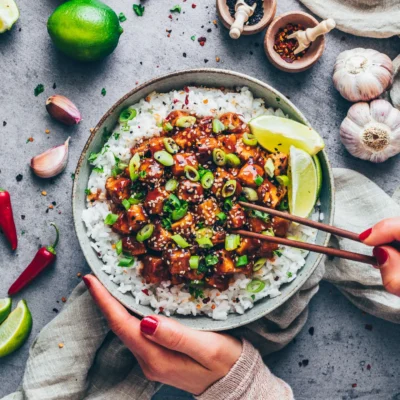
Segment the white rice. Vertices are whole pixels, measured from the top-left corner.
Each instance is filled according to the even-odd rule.
[[[122,293],[132,293],[137,304],[150,305],[157,313],[161,312],[168,316],[175,313],[186,315],[195,315],[204,314],[215,319],[226,320],[230,312],[242,314],[261,298],[279,296],[281,285],[296,279],[297,273],[304,265],[308,251],[281,246],[281,256],[272,261],[267,261],[264,267],[254,273],[254,277],[266,282],[265,289],[253,295],[245,290],[251,280],[243,274],[235,274],[234,280],[226,291],[220,291],[216,289],[203,289],[204,297],[195,299],[182,285],[172,286],[169,280],[158,285],[147,285],[140,273],[141,262],[137,261],[129,268],[118,267],[119,257],[111,246],[121,239],[110,227],[104,224],[104,219],[110,212],[105,196],[105,183],[115,164],[115,155],[123,162],[129,161],[131,155],[130,150],[140,139],[159,136],[161,129],[157,125],[174,109],[189,109],[199,116],[218,115],[227,112],[235,112],[243,115],[246,122],[257,116],[267,114],[288,117],[279,109],[266,108],[263,99],[254,99],[248,88],[244,87],[235,92],[229,92],[216,89],[209,89],[190,87],[188,93],[184,91],[173,91],[169,93],[153,93],[133,106],[137,111],[137,117],[129,122],[130,128],[127,132],[122,130],[122,126],[117,126],[103,148],[102,152],[93,163],[94,169],[89,177],[88,188],[94,194],[99,188],[102,193],[98,201],[87,204],[87,209],[83,211],[82,218],[87,228],[87,234],[92,240],[92,246],[104,263],[103,269],[118,286]],[[289,235],[303,241],[315,242],[316,230],[308,227],[292,225]],[[319,214],[317,210],[311,218],[318,220]]]

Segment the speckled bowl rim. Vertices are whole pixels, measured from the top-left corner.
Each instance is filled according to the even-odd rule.
[[[97,268],[90,263],[87,255],[88,251],[94,252],[87,235],[80,236],[78,224],[82,224],[82,215],[78,214],[77,195],[77,188],[83,163],[87,162],[87,152],[90,145],[96,136],[101,133],[100,129],[109,116],[113,114],[121,105],[126,100],[141,90],[149,86],[165,80],[183,75],[212,74],[228,75],[233,80],[238,79],[248,81],[264,90],[269,91],[282,100],[301,118],[302,122],[311,127],[310,123],[297,107],[280,92],[264,82],[244,74],[228,70],[209,68],[183,70],[166,74],[152,79],[140,85],[123,96],[105,113],[91,133],[83,149],[77,165],[72,191],[72,203],[74,226],[81,249],[94,275],[98,277],[109,292],[123,305],[139,317],[154,314],[154,310],[149,306],[145,306],[149,309],[149,313],[143,313],[133,307],[125,300],[127,295],[135,298],[129,293],[125,294],[119,291],[117,285],[109,279],[102,280],[97,273]],[[257,320],[270,313],[287,301],[299,290],[315,270],[323,258],[323,254],[319,254],[306,273],[299,274],[295,280],[288,284],[291,289],[280,295],[279,300],[274,306],[267,306],[268,298],[255,303],[254,307],[243,314],[242,320],[238,323],[229,323],[230,316],[237,316],[237,314],[229,314],[227,320],[222,321],[214,320],[206,316],[201,315],[188,317],[177,315],[171,316],[190,327],[190,319],[204,319],[204,325],[193,327],[198,330],[211,331],[218,331],[234,329],[248,324]],[[328,185],[330,196],[330,214],[325,216],[324,222],[329,224],[333,222],[334,208],[334,181],[332,171],[326,151],[322,149],[320,153],[326,165],[327,178],[324,179],[323,186]],[[322,245],[327,246],[331,235],[327,234]],[[259,309],[251,317],[246,313],[255,309]],[[232,87],[244,85],[242,84],[231,84]]]

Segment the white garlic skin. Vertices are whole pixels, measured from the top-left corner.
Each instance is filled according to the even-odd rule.
[[[368,101],[376,98],[382,94],[392,83],[394,70],[393,64],[391,60],[388,56],[373,49],[356,48],[354,49],[345,51],[339,54],[334,67],[333,80],[334,85],[343,97],[348,100],[353,102],[362,101]]]
[[[38,176],[42,178],[51,178],[56,176],[62,172],[66,167],[68,159],[69,147],[69,142],[70,138],[68,138],[64,144],[54,147],[48,150],[43,153],[32,158],[31,161],[30,166],[33,172]]]
[[[354,104],[349,110],[347,116],[343,121],[340,128],[340,133],[341,141],[350,153],[355,157],[377,163],[383,162],[399,153],[400,153],[400,111],[393,107],[390,103],[385,100],[375,100],[370,103],[362,102]]]

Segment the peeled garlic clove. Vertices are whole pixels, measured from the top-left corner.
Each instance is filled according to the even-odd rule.
[[[373,49],[357,48],[345,51],[339,54],[336,60],[333,76],[333,84],[343,97],[352,102],[363,101],[368,101],[381,95],[392,83],[394,70],[392,61],[388,56]]]
[[[42,178],[50,178],[55,176],[61,173],[66,167],[68,159],[68,154],[69,142],[70,138],[68,138],[64,144],[54,147],[48,150],[43,153],[32,158],[30,165],[34,173],[38,176]]]
[[[77,124],[82,120],[81,115],[78,109],[69,99],[64,96],[60,95],[53,95],[47,99],[46,104],[46,108],[49,114],[54,118],[67,125],[72,125]]]
[[[350,153],[354,156],[361,159],[371,161],[376,163],[383,162],[400,152],[400,111],[393,107],[390,103],[385,100],[373,100],[370,104],[363,102],[354,104],[349,110],[347,116],[342,123],[340,129],[340,133],[341,141]]]

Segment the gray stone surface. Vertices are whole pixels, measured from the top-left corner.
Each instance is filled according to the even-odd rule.
[[[263,34],[232,41],[220,23],[215,27],[212,22],[216,17],[214,0],[191,0],[184,3],[180,0],[145,1],[145,17],[139,18],[132,11],[132,1],[107,0],[118,13],[123,11],[128,19],[123,24],[125,31],[114,54],[100,63],[84,65],[71,61],[55,51],[46,32],[46,19],[59,2],[52,0],[44,2],[18,0],[22,17],[12,31],[0,36],[0,186],[11,191],[19,238],[19,247],[15,255],[10,252],[4,240],[0,237],[0,297],[4,297],[9,286],[30,261],[39,246],[51,242],[53,233],[48,222],[55,221],[61,228],[58,262],[15,299],[15,304],[21,297],[26,298],[33,314],[34,326],[29,340],[20,351],[0,361],[0,397],[16,389],[22,376],[29,346],[42,327],[63,307],[61,297],[67,297],[79,280],[76,274],[89,272],[73,230],[70,199],[73,173],[80,153],[89,135],[89,130],[115,101],[137,84],[155,76],[180,69],[206,66],[230,69],[248,74],[269,83],[290,97],[324,137],[333,166],[352,168],[366,175],[391,194],[399,184],[400,157],[396,157],[378,166],[352,158],[340,144],[338,128],[350,104],[340,97],[331,84],[331,74],[335,58],[340,51],[356,47],[370,47],[386,53],[393,58],[398,54],[400,39],[375,40],[355,37],[335,31],[327,37],[327,49],[322,59],[313,69],[297,75],[288,75],[273,68],[266,59],[262,46]],[[267,360],[273,371],[292,385],[297,399],[399,399],[400,327],[364,314],[353,306],[333,287],[324,283],[311,304],[309,322],[296,341]],[[62,143],[70,135],[71,139],[69,165],[62,175],[48,182],[32,176],[28,166],[30,158],[52,146]],[[67,129],[49,118],[44,107],[45,99],[55,92],[71,98],[79,107],[85,120],[77,127]],[[294,0],[280,0],[277,13],[303,8]],[[184,13],[168,18],[170,6],[181,2]],[[189,39],[191,35],[205,36],[207,41],[204,47]],[[38,83],[44,84],[45,92],[36,98],[32,91]],[[156,395],[158,399],[178,398],[176,391]],[[307,331],[312,325],[316,330],[312,337]],[[47,206],[56,201],[55,209],[47,211]],[[18,174],[24,175],[21,182],[15,181]],[[105,97],[100,94],[103,87],[108,91]],[[167,37],[166,29],[172,29],[171,38]],[[372,330],[365,330],[366,323],[372,325]],[[197,8],[190,7],[193,2],[197,2]],[[35,141],[25,143],[30,136]],[[47,192],[47,196],[40,195],[43,190]],[[306,358],[310,364],[304,366]]]

